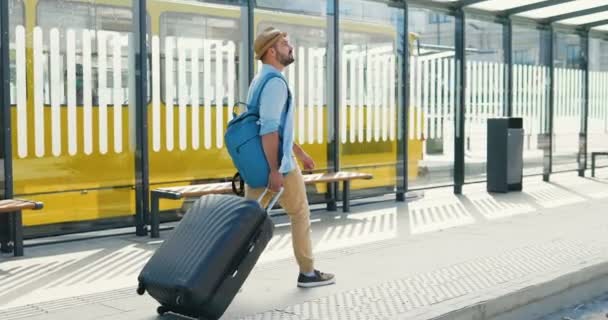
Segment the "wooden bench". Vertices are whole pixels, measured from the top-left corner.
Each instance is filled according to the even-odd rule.
[[[151,191],[151,209],[150,216],[151,238],[159,238],[159,203],[161,198],[177,200],[187,197],[198,197],[211,194],[228,194],[233,193],[232,182],[219,182],[217,183],[211,183],[183,186],[160,188]],[[321,183],[326,183],[343,182],[343,212],[350,212],[350,203],[349,199],[350,183],[352,180],[365,179],[371,179],[373,175],[365,173],[340,171],[339,172],[329,173],[307,174],[302,176],[306,185]],[[330,210],[335,210],[335,199],[331,199],[329,206]]]
[[[591,174],[592,177],[595,177],[595,157],[598,156],[608,156],[608,152],[592,152],[591,155],[592,159]]]
[[[43,208],[43,204],[44,203],[20,199],[8,199],[4,200],[0,200],[0,215],[15,213],[15,217],[10,228],[12,229],[8,232],[12,235],[12,240],[13,242],[12,247],[7,243],[1,243],[1,251],[7,253],[13,251],[14,256],[23,256],[23,237],[21,211],[27,209],[38,210]]]

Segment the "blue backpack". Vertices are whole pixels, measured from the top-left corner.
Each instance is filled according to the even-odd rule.
[[[233,191],[238,194],[242,194],[242,189],[240,193],[236,189],[234,180],[239,176],[252,188],[268,187],[268,178],[270,170],[263,148],[260,132],[259,109],[259,100],[264,87],[271,78],[279,78],[284,81],[286,81],[277,74],[270,73],[260,80],[261,82],[257,85],[259,88],[250,99],[248,106],[247,111],[240,115],[236,116],[228,123],[224,138],[227,149],[238,172],[233,179]],[[279,151],[278,160],[282,159],[282,142],[279,140]],[[290,93],[288,97],[286,104],[289,108]],[[288,110],[284,110],[284,115]]]

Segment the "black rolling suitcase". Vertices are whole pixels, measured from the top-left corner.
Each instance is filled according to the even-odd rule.
[[[274,226],[267,214],[282,193],[277,193],[270,202],[267,211],[263,209],[258,202],[231,195],[215,195],[203,196],[194,203],[174,231],[170,238],[164,242],[145,265],[138,278],[139,283],[138,294],[143,295],[146,291],[162,305],[157,310],[160,315],[170,312],[206,320],[219,319],[232,301],[257,261],[273,234]]]

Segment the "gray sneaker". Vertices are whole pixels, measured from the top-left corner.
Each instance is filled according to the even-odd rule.
[[[328,285],[335,283],[335,277],[333,274],[325,273],[315,270],[315,275],[310,277],[300,273],[298,279],[298,287],[305,288],[309,288]]]

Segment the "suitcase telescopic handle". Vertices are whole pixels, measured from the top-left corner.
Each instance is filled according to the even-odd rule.
[[[269,212],[279,199],[285,189],[281,188],[278,193],[274,195],[269,204],[265,209],[265,213],[269,214]],[[247,254],[253,251],[256,245],[257,240],[261,232],[260,228],[253,237],[247,248]],[[241,267],[241,264],[246,260],[242,260],[233,270],[230,274],[232,278],[236,277]],[[262,205],[262,201],[265,195],[270,191],[267,187],[262,194],[261,194],[257,200],[260,205]]]
[[[279,199],[283,192],[284,191],[283,186],[279,191],[279,192],[275,194],[271,200],[268,205],[265,209],[266,213],[270,213],[269,212],[273,207]],[[264,191],[257,200],[260,205],[262,205],[262,200],[267,193],[269,192],[269,188],[266,188]]]

